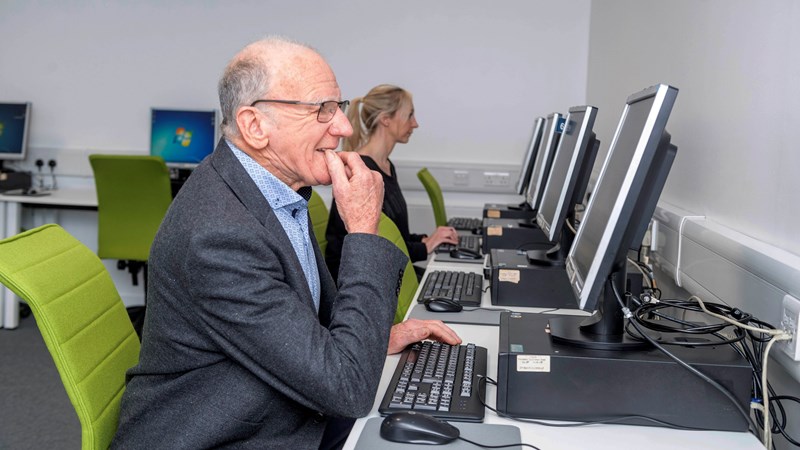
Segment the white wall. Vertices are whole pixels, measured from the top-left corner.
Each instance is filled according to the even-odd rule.
[[[197,109],[218,107],[215,84],[228,60],[244,45],[268,34],[282,34],[312,44],[327,57],[337,75],[345,99],[363,95],[374,85],[387,82],[404,86],[413,93],[420,127],[409,144],[396,149],[394,160],[451,161],[519,164],[535,116],[585,102],[590,1],[510,0],[501,3],[415,0],[388,3],[360,0],[298,2],[276,1],[44,1],[6,0],[0,3],[0,28],[5,38],[0,41],[0,101],[33,101],[33,113],[30,146],[35,149],[63,149],[146,152],[149,146],[149,108],[155,106]]]
[[[674,109],[667,126],[679,151],[661,199],[693,213],[705,216],[734,230],[797,255],[800,251],[798,235],[800,180],[796,173],[800,167],[800,110],[796,104],[800,96],[800,60],[797,55],[800,38],[800,3],[793,0],[756,1],[752,0],[610,0],[592,3],[587,102],[600,108],[595,129],[604,142],[600,151],[606,152],[627,96],[636,91],[657,83],[670,84],[680,89]]]

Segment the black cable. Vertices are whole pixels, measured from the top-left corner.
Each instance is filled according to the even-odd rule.
[[[494,445],[496,446],[480,444],[476,442],[469,440],[459,436],[458,439],[459,439],[479,447],[492,449],[499,448],[505,448],[510,447],[523,446],[531,448],[536,450],[540,450],[539,448],[534,446],[530,444],[523,443],[519,443],[500,445]]]
[[[490,311],[501,312],[514,312],[508,309],[495,308],[479,307],[464,307],[463,306],[462,311],[468,311],[468,312],[480,310]]]
[[[562,423],[551,423],[529,418],[515,416],[503,413],[497,409],[490,406],[485,402],[485,393],[482,398],[480,391],[481,384],[486,384],[490,382],[494,385],[498,385],[496,381],[486,376],[483,377],[479,376],[478,391],[478,399],[484,407],[501,417],[520,422],[558,428],[569,428],[593,425],[612,424],[631,425],[630,420],[638,420],[650,422],[663,427],[680,430],[697,431],[706,431],[708,429],[683,426],[674,424],[650,417],[638,415],[632,415],[606,418],[593,421]]]
[[[724,387],[717,382],[688,364],[673,354],[645,333],[639,326],[638,317],[634,315],[631,317],[635,320],[629,320],[640,335],[644,336],[647,341],[671,359],[695,375],[708,383],[730,400],[740,414],[744,417],[747,422],[753,429],[754,434],[757,434],[755,424],[749,413],[743,408],[732,394]],[[615,283],[611,282],[612,287],[615,297],[621,308],[626,308]]]

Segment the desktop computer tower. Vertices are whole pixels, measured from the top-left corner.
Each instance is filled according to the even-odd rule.
[[[532,221],[512,219],[484,219],[482,235],[482,248],[484,254],[488,254],[491,249],[521,249],[525,250],[540,249],[545,249],[549,248],[553,245],[537,225]]]
[[[491,282],[491,301],[493,305],[507,306],[575,309],[575,298],[563,262],[550,265],[537,264],[529,259],[527,250],[491,249],[488,264]],[[641,272],[629,262],[627,268],[626,291],[638,296],[642,294],[644,278]]]
[[[484,207],[483,212],[483,218],[523,219],[534,220],[537,213],[524,203],[517,205],[487,203]]]
[[[32,186],[32,175],[28,172],[0,172],[0,193],[11,190],[18,189],[26,190]]]
[[[489,263],[491,267],[491,301],[493,305],[506,306],[553,308],[575,308],[575,302],[571,286],[564,265],[556,266],[541,266],[530,263],[526,251],[522,250],[502,249],[491,249]]]
[[[679,426],[710,430],[747,432],[749,423],[729,399],[708,383],[691,373],[655,348],[630,351],[590,350],[552,342],[548,330],[550,318],[572,317],[577,325],[584,317],[543,314],[501,313],[500,326],[497,403],[498,411],[509,416],[553,420],[588,422],[617,417],[642,416]],[[741,356],[727,344],[710,347],[688,347],[668,346],[671,352],[729,390],[743,409],[749,412],[753,369]],[[633,425],[665,426],[642,418],[625,418],[618,422]]]

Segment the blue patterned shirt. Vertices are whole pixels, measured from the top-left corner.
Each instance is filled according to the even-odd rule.
[[[319,310],[320,292],[320,279],[312,242],[310,241],[307,198],[294,191],[230,142],[226,141],[233,152],[273,209],[292,245],[299,260],[307,280],[315,307]]]

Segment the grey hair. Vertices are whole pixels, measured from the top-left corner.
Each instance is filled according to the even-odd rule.
[[[239,108],[252,103],[268,93],[275,75],[274,69],[265,57],[265,53],[272,50],[305,48],[317,52],[313,48],[305,44],[280,36],[270,36],[247,46],[232,60],[226,68],[218,84],[218,92],[222,117],[221,129],[223,136],[230,137],[239,136],[239,131],[236,125],[236,114]]]

